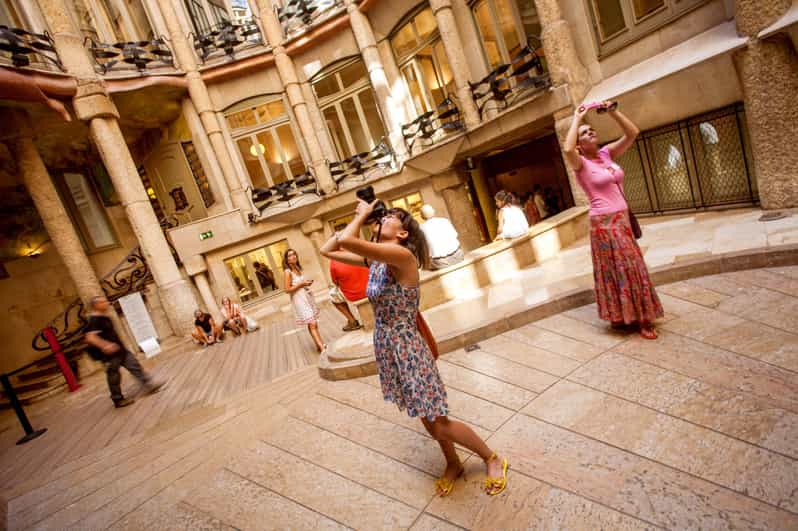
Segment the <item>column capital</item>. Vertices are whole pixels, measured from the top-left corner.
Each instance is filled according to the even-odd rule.
[[[301,224],[300,227],[304,235],[310,235],[316,232],[323,231],[324,225],[320,219],[316,218],[310,218]]]
[[[445,9],[452,9],[452,4],[451,0],[430,0],[429,2],[432,9],[433,14],[437,14],[438,11]]]
[[[191,256],[187,259],[183,261],[186,272],[189,276],[195,276],[204,273],[208,270],[206,261],[203,255],[199,254]]]
[[[446,189],[450,188],[454,188],[463,184],[465,182],[456,171],[451,170],[440,174],[432,176],[432,183],[433,189],[437,192],[441,192]]]
[[[89,121],[95,118],[119,118],[119,113],[115,105],[109,96],[103,83],[99,80],[90,80],[92,81],[79,82],[73,102],[74,107],[76,114],[81,121]]]

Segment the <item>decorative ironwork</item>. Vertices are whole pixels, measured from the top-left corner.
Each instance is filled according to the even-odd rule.
[[[83,336],[83,330],[87,323],[87,318],[84,304],[79,298],[75,298],[67,307],[64,311],[51,321],[43,328],[52,327],[59,342],[65,350],[81,340]],[[32,349],[39,351],[47,351],[51,348],[41,332],[35,335],[32,342]]]
[[[751,173],[751,161],[746,139],[744,110],[741,104],[700,115],[641,134],[635,144],[618,161],[625,170],[624,188],[632,210],[638,213],[647,213],[718,206],[730,204],[750,204],[758,201],[755,179]]]
[[[147,263],[139,247],[137,246],[110,272],[101,279],[100,284],[109,300],[113,301],[137,291],[142,290],[146,284],[152,281],[152,275]]]
[[[65,71],[57,52],[52,38],[48,32],[40,34],[27,31],[23,29],[0,25],[0,60],[19,68],[39,65],[48,68],[57,67],[60,71]]]
[[[260,28],[257,23],[255,17],[234,21],[224,20],[215,25],[208,31],[193,36],[194,46],[198,55],[203,63],[213,57],[224,55],[234,59],[236,53],[244,49],[264,43]]]
[[[150,69],[162,67],[174,67],[173,55],[164,38],[160,38],[147,41],[118,42],[113,44],[99,43],[87,37],[84,41],[95,60],[95,68],[99,73],[106,74],[112,70],[127,70],[134,69],[140,73]]]
[[[290,0],[281,8],[275,7],[280,22],[286,35],[305,27],[309,26],[316,22],[321,16],[329,11],[333,8],[341,5],[340,0]]]
[[[383,137],[378,145],[369,151],[356,154],[342,161],[329,163],[330,173],[337,186],[339,185],[346,179],[355,177],[366,180],[374,170],[380,170],[393,166],[395,159],[393,150]]]
[[[460,111],[451,98],[445,98],[434,111],[427,111],[408,124],[402,125],[401,130],[408,152],[412,153],[413,146],[420,140],[428,145],[434,143],[436,139],[445,134],[464,129],[464,124]]]
[[[551,80],[535,50],[528,44],[511,59],[510,63],[499,65],[484,78],[476,83],[469,83],[473,98],[477,106],[481,116],[487,105],[492,101],[504,108],[508,107],[518,97],[530,89],[541,90],[551,87]]]
[[[258,211],[258,214],[250,213],[248,217],[250,223],[255,223],[264,217],[264,212],[271,208],[278,207],[282,207],[289,208],[296,205],[304,196],[313,195],[319,197],[324,194],[318,189],[315,177],[308,171],[294,179],[277,184],[269,188],[256,188],[250,189],[251,196],[253,203]]]

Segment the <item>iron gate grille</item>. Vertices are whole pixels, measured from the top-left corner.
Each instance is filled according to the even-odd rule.
[[[634,144],[618,161],[625,170],[624,189],[631,208],[635,213],[649,213],[737,204],[750,204],[758,202],[758,197],[745,121],[745,111],[741,103],[642,133]]]

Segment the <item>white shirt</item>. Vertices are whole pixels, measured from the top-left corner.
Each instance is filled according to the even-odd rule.
[[[518,206],[506,206],[501,209],[503,219],[502,232],[499,236],[505,239],[510,239],[520,237],[528,232],[529,226],[524,212]]]
[[[433,217],[426,221],[421,225],[421,229],[425,236],[428,243],[431,258],[441,258],[451,255],[459,249],[460,245],[457,232],[449,220],[445,218],[437,217]]]
[[[533,199],[537,209],[541,218],[542,219],[548,216],[548,210],[545,204],[545,202],[541,194],[535,192]]]

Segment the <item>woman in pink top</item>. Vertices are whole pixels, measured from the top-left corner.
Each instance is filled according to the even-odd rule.
[[[596,299],[600,318],[611,322],[614,327],[636,324],[642,337],[654,340],[657,336],[652,322],[665,314],[652,283],[641,252],[632,232],[628,213],[629,209],[622,191],[624,171],[613,159],[622,155],[634,142],[639,130],[632,122],[615,108],[610,107],[610,102],[603,102],[610,115],[624,131],[621,138],[600,148],[595,130],[582,121],[588,109],[583,106],[577,108],[564,144],[565,157],[590,201],[590,235]]]

